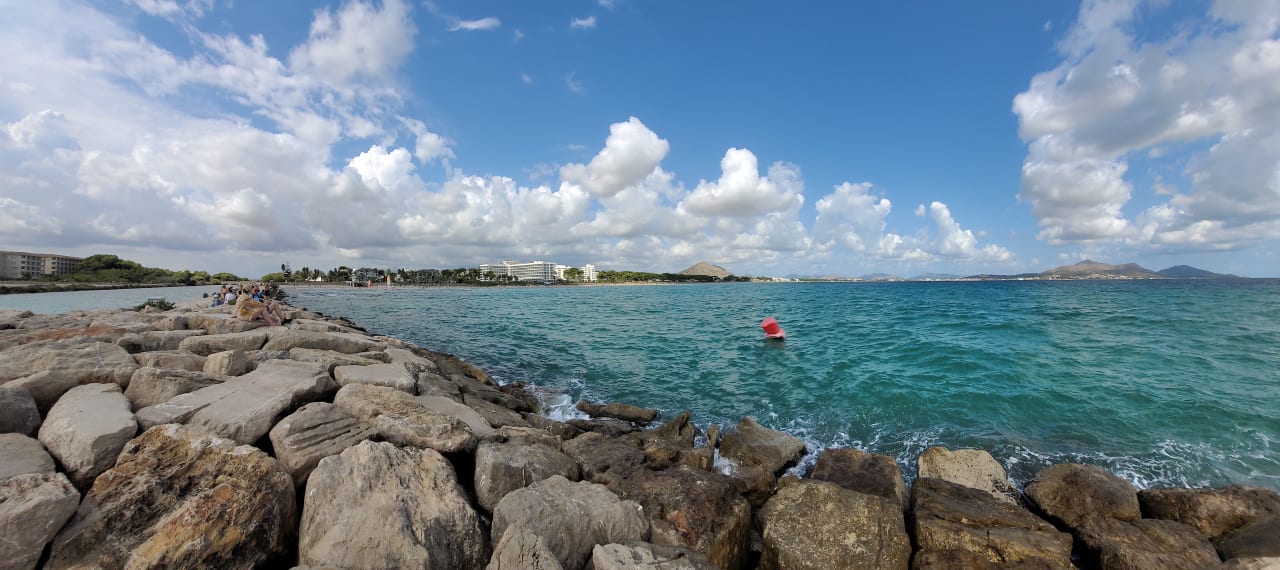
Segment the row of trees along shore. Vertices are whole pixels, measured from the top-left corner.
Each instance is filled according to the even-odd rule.
[[[194,271],[184,269],[176,271],[160,268],[146,267],[136,262],[107,254],[95,254],[86,258],[77,265],[74,273],[66,275],[51,275],[29,280],[38,282],[61,283],[114,283],[176,285],[204,285],[245,280],[229,272],[210,273],[202,270]]]
[[[279,271],[262,276],[262,281],[279,283],[300,281],[342,283],[370,281],[377,283],[384,283],[388,274],[394,284],[411,285],[496,285],[541,284],[541,282],[522,282],[510,276],[481,271],[477,268],[435,269],[355,269],[345,266],[324,270],[317,268],[304,267],[295,271],[284,263]],[[661,282],[718,282],[749,281],[751,277],[739,277],[731,275],[721,278],[712,276],[628,271],[600,271],[597,275],[598,282],[606,283]],[[576,283],[585,281],[580,268],[570,268],[565,271],[565,278],[560,283]]]

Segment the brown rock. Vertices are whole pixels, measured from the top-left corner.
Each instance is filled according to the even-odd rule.
[[[584,432],[593,432],[598,433],[612,437],[617,437],[635,432],[636,428],[632,423],[621,420],[605,418],[606,419],[593,419],[589,420],[577,419],[571,419],[566,423]]]
[[[1085,526],[1074,533],[1089,551],[1090,556],[1096,556],[1103,570],[1142,570],[1156,568],[1172,570],[1190,570],[1216,567],[1221,562],[1216,551],[1200,532],[1188,525],[1172,521],[1155,519],[1144,519],[1129,521],[1100,517],[1087,522]]]
[[[641,468],[645,460],[645,455],[641,450],[624,440],[596,433],[586,433],[563,444],[563,450],[581,466],[584,479],[603,484],[609,484],[627,476],[634,470]]]
[[[868,454],[858,450],[846,448],[827,448],[818,457],[810,478],[834,483],[845,489],[888,498],[899,502],[905,510],[908,500],[907,488],[899,466],[892,457]]]
[[[768,502],[758,515],[762,528],[763,548],[760,564],[761,570],[804,568],[906,569],[911,555],[911,544],[906,531],[902,511],[898,503],[889,499],[846,490],[832,483],[809,480],[798,480],[781,488]]]
[[[474,410],[486,419],[487,423],[494,427],[512,426],[517,427],[530,427],[521,414],[511,409],[491,402],[469,393],[463,395],[463,403]]]
[[[1227,560],[1236,559],[1272,559],[1272,563],[1280,562],[1280,515],[1269,515],[1260,518],[1222,537],[1217,543],[1217,549],[1222,558]]]
[[[582,434],[582,431],[566,423],[541,416],[531,413],[523,413],[522,417],[531,427],[545,431],[566,441],[574,438]]]
[[[71,341],[55,341],[34,345],[22,346],[0,351],[0,384],[42,373],[55,372],[61,377],[70,378],[71,386],[92,383],[116,383],[123,387],[127,385],[133,372],[138,366],[131,355],[122,348],[112,343],[100,342],[78,343]],[[41,398],[35,389],[27,388],[41,405]]]
[[[1195,489],[1179,488],[1142,490],[1137,493],[1145,517],[1172,520],[1193,526],[1213,541],[1239,528],[1268,515],[1280,515],[1280,494],[1273,490],[1257,487],[1232,485],[1221,489]],[[1276,540],[1280,544],[1280,534]]]
[[[724,436],[720,444],[721,457],[732,460],[742,467],[758,467],[775,475],[796,462],[805,452],[805,445],[800,439],[785,433],[760,426],[753,417],[744,417],[733,431]]]
[[[1009,481],[1003,468],[986,450],[972,449],[958,449],[953,451],[941,446],[934,446],[925,450],[918,458],[918,476],[922,478],[937,478],[991,493],[994,497],[1012,504],[1016,504],[1017,491]]]
[[[1043,469],[1026,485],[1025,494],[1042,512],[1073,529],[1077,529],[1090,520],[1098,518],[1110,518],[1125,521],[1137,521],[1141,516],[1136,490],[1131,483],[1096,466],[1076,464],[1058,464]]]
[[[1070,558],[1072,545],[1071,535],[1057,531],[1052,525],[1026,510],[999,499],[987,492],[940,479],[922,478],[915,481],[912,492],[912,522],[918,553],[933,552],[965,552],[975,555],[975,563],[956,567],[980,568],[995,564],[1028,561],[1043,561],[1044,567],[1071,568]]]
[[[609,486],[619,497],[639,503],[649,521],[651,544],[686,547],[703,555],[712,563],[721,568],[741,568],[748,556],[751,507],[739,494],[738,482],[729,477],[688,467],[678,467],[670,470],[654,472],[641,469],[634,471],[630,477],[615,482]]]
[[[646,424],[654,420],[658,413],[656,409],[647,409],[628,404],[616,402],[602,405],[582,400],[577,403],[577,409],[593,417],[607,417],[635,423]]]
[[[511,443],[482,443],[477,447],[474,481],[477,502],[486,510],[491,512],[503,497],[511,492],[554,475],[559,475],[571,481],[579,481],[581,471],[576,461],[558,449],[543,444]]]

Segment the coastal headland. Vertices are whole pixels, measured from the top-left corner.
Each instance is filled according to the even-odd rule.
[[[658,411],[621,403],[578,402],[583,418],[560,421],[546,417],[540,387],[518,383],[498,385],[484,371],[455,357],[364,330],[356,323],[289,306],[282,327],[237,319],[230,308],[190,303],[165,311],[153,307],[37,315],[24,311],[0,311],[0,546],[0,568],[135,567],[212,568],[264,567],[565,569],[714,568],[1272,568],[1280,563],[1280,495],[1270,489],[1233,485],[1217,489],[1137,489],[1129,482],[1094,465],[1062,464],[1046,467],[1021,489],[1012,485],[1000,465],[985,450],[930,448],[918,457],[918,477],[908,483],[894,459],[847,448],[807,449],[800,439],[744,418],[734,426],[699,425],[687,412],[660,417]],[[785,474],[804,454],[818,454],[813,468],[801,477]]]

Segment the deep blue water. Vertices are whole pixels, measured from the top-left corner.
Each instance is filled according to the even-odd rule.
[[[1076,282],[816,283],[494,288],[290,289],[293,304],[350,318],[374,331],[395,335],[432,349],[453,353],[485,368],[502,382],[525,381],[567,392],[570,400],[624,401],[673,413],[689,408],[699,426],[734,424],[744,415],[805,438],[813,448],[847,446],[896,457],[911,476],[917,455],[929,446],[976,447],[990,451],[1020,483],[1051,463],[1082,462],[1104,466],[1143,487],[1243,483],[1280,487],[1280,281],[1214,282],[1206,281]],[[763,341],[759,321],[775,315],[788,333],[785,342]]]

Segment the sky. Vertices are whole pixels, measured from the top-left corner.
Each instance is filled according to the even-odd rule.
[[[1280,277],[1280,0],[1168,1],[806,2],[802,3],[591,0],[540,2],[385,0],[254,2],[242,0],[0,0],[0,241],[0,249],[79,255],[111,253],[155,267],[232,272],[250,277],[290,267],[458,268],[506,260],[542,260],[607,269],[675,272],[704,259],[739,275],[1002,274],[1038,271],[1087,259],[1159,269],[1181,264],[1249,276]]]

